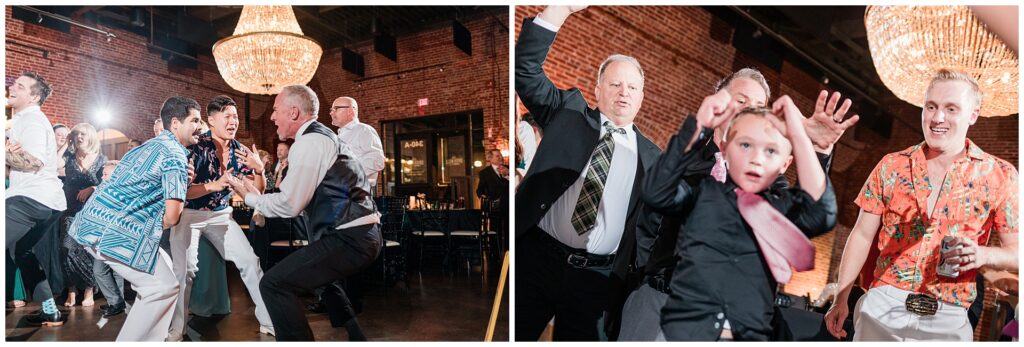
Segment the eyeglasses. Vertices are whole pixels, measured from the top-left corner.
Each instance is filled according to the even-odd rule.
[[[343,109],[352,108],[352,106],[334,106],[332,107],[332,111],[334,110]]]

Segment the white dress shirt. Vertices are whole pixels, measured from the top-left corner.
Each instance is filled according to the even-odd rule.
[[[527,172],[529,168],[538,146],[538,143],[536,139],[536,135],[532,126],[527,121],[520,121],[518,127],[517,132],[520,142],[522,150],[523,160],[525,163],[525,169]]]
[[[371,187],[376,186],[378,172],[384,169],[385,165],[385,158],[382,143],[376,131],[373,127],[354,118],[345,126],[338,129],[339,140],[348,145],[363,168],[365,176]]]
[[[623,127],[625,134],[614,133],[612,137],[615,145],[604,190],[600,202],[594,228],[579,236],[571,222],[572,217],[589,168],[589,159],[574,184],[567,188],[563,194],[555,201],[539,223],[539,227],[567,246],[579,249],[585,249],[589,253],[603,255],[616,253],[626,223],[628,206],[632,192],[638,163],[637,135],[631,124]],[[600,132],[601,138],[608,132],[602,125]],[[609,120],[605,115],[601,114],[601,124]]]
[[[39,106],[30,106],[13,115],[10,128],[7,133],[7,139],[21,145],[23,150],[43,163],[42,168],[37,172],[26,172],[11,170],[10,179],[10,186],[5,192],[5,198],[10,198],[16,196],[25,196],[51,209],[58,211],[66,211],[67,203],[63,190],[63,184],[57,176],[58,157],[55,136],[51,124]]]
[[[328,137],[316,133],[302,134],[314,120],[310,120],[303,124],[297,131],[295,141],[289,150],[288,161],[289,174],[278,185],[280,192],[271,194],[246,194],[245,203],[249,206],[254,208],[255,212],[267,217],[291,218],[300,214],[309,203],[319,185],[323,180],[328,170],[336,161],[338,154],[338,145]],[[339,229],[368,224],[374,224],[379,222],[379,212],[336,227]]]
[[[533,22],[535,24],[541,26],[541,27],[551,31],[555,32],[559,31],[560,27],[561,26],[556,26],[550,23],[545,21],[539,16],[535,16]]]

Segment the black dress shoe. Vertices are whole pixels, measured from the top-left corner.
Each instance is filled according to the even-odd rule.
[[[315,313],[324,313],[326,312],[326,308],[324,304],[319,302],[315,302],[307,305],[306,308],[309,311]]]
[[[108,304],[102,304],[99,308],[102,310],[106,310],[109,306]]]
[[[47,314],[41,311],[37,315],[26,317],[26,323],[31,326],[48,326],[53,327],[62,326],[66,320],[66,316],[58,310],[52,314]]]
[[[103,312],[102,317],[105,318],[109,318],[121,314],[125,312],[125,303],[114,305],[107,305]]]

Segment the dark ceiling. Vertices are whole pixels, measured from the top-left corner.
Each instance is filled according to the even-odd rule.
[[[855,107],[852,111],[861,115],[861,123],[883,134],[888,133],[892,116],[885,114],[885,106],[902,102],[884,86],[875,70],[868,45],[864,23],[865,6],[726,6],[722,7],[704,7],[718,18],[734,25],[736,29],[732,42],[740,49],[757,50],[753,56],[766,57],[766,64],[771,66],[784,60],[800,68],[828,85],[829,89],[842,91],[845,97],[853,99]]]
[[[16,10],[39,10],[64,16],[83,24],[100,28],[111,27],[130,31],[151,39],[151,43],[188,55],[203,54],[209,55],[212,45],[218,40],[232,35],[243,8],[239,6],[37,6],[16,8]],[[507,7],[499,6],[293,6],[299,24],[304,34],[318,41],[325,50],[356,44],[373,38],[380,33],[386,33],[394,37],[442,26],[450,26],[453,20],[463,21],[486,16],[507,16]]]

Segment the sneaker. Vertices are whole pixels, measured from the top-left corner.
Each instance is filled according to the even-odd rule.
[[[104,305],[107,307],[103,310],[102,317],[105,318],[109,318],[121,314],[125,312],[125,303],[114,305]]]
[[[41,311],[37,315],[26,317],[26,323],[31,326],[48,326],[53,327],[62,326],[66,320],[66,316],[64,316],[58,309],[57,312],[52,314],[47,314]]]
[[[259,332],[259,333],[263,334],[267,334],[276,337],[275,332],[273,327],[261,326],[260,325]]]

